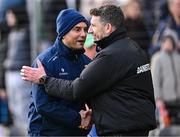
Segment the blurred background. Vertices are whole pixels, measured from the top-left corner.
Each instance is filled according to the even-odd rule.
[[[180,0],[116,0],[0,0],[0,136],[26,136],[28,123],[27,118],[31,86],[30,88],[30,83],[21,80],[20,74],[20,70],[23,65],[31,65],[33,60],[38,54],[52,45],[57,35],[56,30],[56,17],[61,10],[68,8],[74,8],[81,12],[90,21],[89,10],[92,8],[100,6],[104,4],[113,4],[121,6],[125,15],[125,23],[129,37],[136,41],[149,57],[151,64],[151,68],[153,79],[154,89],[157,108],[156,112],[158,128],[151,132],[149,136],[176,136],[180,135]],[[85,54],[91,58],[95,55],[95,46],[89,33],[87,42],[84,46],[86,50]]]

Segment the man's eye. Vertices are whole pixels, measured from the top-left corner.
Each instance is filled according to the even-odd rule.
[[[78,31],[82,30],[79,28],[74,28],[73,30]]]
[[[86,28],[85,27],[84,32],[88,32],[88,28]]]

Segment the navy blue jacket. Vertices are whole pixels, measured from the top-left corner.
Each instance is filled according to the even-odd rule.
[[[76,135],[78,136],[83,135],[87,135],[87,131],[79,129],[78,127],[80,124],[81,119],[80,116],[79,111],[84,108],[84,102],[80,102],[70,101],[49,96],[47,94],[44,90],[45,90],[43,85],[32,84],[31,101],[29,113],[28,117],[30,121],[29,128],[29,134],[39,136],[57,136],[65,135],[67,136],[72,135]],[[61,43],[58,38],[57,38],[53,46],[48,49],[37,57],[41,61],[45,68],[45,70],[48,76],[52,76],[57,78],[61,78],[67,80],[73,80],[79,76],[81,72],[84,68],[90,61],[88,57],[81,53],[78,53],[68,48]],[[33,67],[37,67],[37,63],[34,63]]]

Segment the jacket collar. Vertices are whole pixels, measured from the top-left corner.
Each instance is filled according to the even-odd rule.
[[[56,50],[56,54],[58,54],[60,56],[69,57],[67,58],[72,58],[72,59],[78,56],[78,57],[86,51],[84,49],[80,50],[74,50],[69,48],[63,44],[59,38],[58,36],[55,41],[54,46]]]
[[[106,48],[107,46],[120,39],[122,39],[126,37],[127,37],[127,32],[125,27],[121,27],[117,29],[109,35],[109,36],[102,39],[98,41],[95,41],[95,42],[97,45],[97,50],[100,50]]]

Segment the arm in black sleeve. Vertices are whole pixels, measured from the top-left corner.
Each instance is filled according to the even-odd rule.
[[[113,61],[112,62],[112,57],[109,55],[101,55],[91,62],[82,72],[79,78],[77,78],[73,81],[64,80],[60,79],[56,79],[51,77],[48,78],[45,84],[46,92],[51,95],[67,99],[86,99],[102,92],[104,92],[108,90],[124,73],[119,70],[115,65],[114,64],[115,60]],[[112,72],[118,72],[114,69],[118,69],[119,71],[119,74]]]
[[[68,80],[59,79],[58,77],[58,79],[53,77],[49,77],[47,76],[44,86],[45,86],[45,91],[50,95],[55,96],[53,97],[58,97],[62,98],[63,97],[65,99],[69,100],[73,100],[73,88],[72,81]]]

